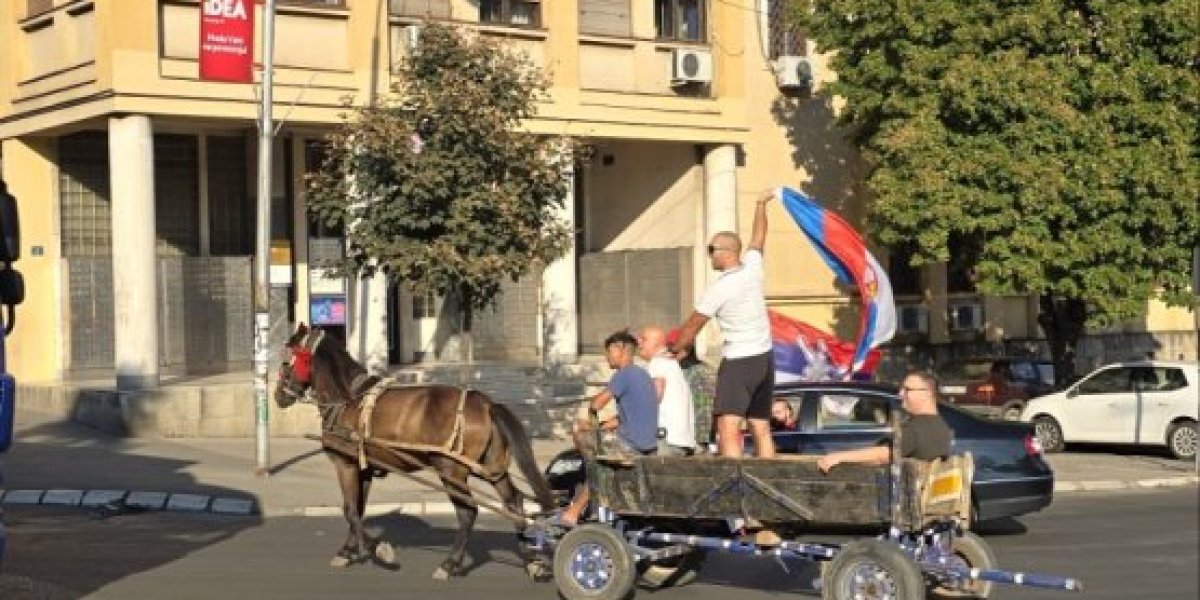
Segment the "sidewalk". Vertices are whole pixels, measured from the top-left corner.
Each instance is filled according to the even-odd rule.
[[[46,504],[158,509],[272,516],[317,516],[340,515],[340,495],[331,466],[315,441],[299,438],[271,438],[270,451],[272,476],[260,478],[254,475],[254,440],[249,438],[118,438],[83,426],[32,415],[18,415],[17,444],[0,459],[4,504]],[[1047,457],[1056,474],[1056,493],[1196,485],[1195,465],[1149,454],[1093,452],[1052,454]],[[394,474],[374,484],[368,514],[398,511],[416,515],[449,513],[453,510],[444,494]],[[556,453],[571,447],[568,440],[535,439],[534,450],[539,464],[545,466]],[[436,480],[431,470],[423,474]]]

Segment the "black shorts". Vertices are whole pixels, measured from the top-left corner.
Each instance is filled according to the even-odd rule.
[[[758,355],[733,359],[724,359],[719,366],[717,377],[716,396],[713,408],[714,415],[737,415],[752,419],[770,419],[775,373],[773,351]]]

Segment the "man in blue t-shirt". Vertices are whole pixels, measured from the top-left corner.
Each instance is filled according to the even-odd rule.
[[[637,349],[637,340],[625,330],[609,336],[605,341],[605,351],[608,364],[615,372],[605,389],[590,400],[588,406],[590,414],[598,414],[608,403],[616,401],[617,415],[600,423],[602,447],[594,449],[593,434],[583,422],[576,424],[575,443],[584,454],[594,451],[606,455],[653,455],[657,449],[658,402],[656,389],[648,372],[633,362]],[[558,518],[563,525],[573,525],[577,523],[589,500],[589,492],[585,483],[579,487],[571,503]]]

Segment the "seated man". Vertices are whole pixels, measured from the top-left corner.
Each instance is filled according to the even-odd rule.
[[[612,402],[616,403],[617,416],[599,423],[602,430],[599,449],[595,445],[594,431],[590,429],[590,418],[587,424],[577,423],[574,440],[580,451],[586,455],[594,453],[605,456],[653,455],[657,449],[658,402],[656,389],[647,371],[633,362],[638,343],[628,332],[622,331],[609,336],[604,343],[607,362],[615,371],[606,388],[591,399],[589,409],[595,415]],[[560,523],[570,526],[577,523],[589,500],[589,491],[586,484],[581,484],[569,506],[559,516]]]
[[[933,460],[950,455],[953,433],[938,413],[938,381],[933,375],[925,372],[913,372],[906,376],[900,389],[903,409],[908,416],[900,426],[902,457],[924,460]],[[891,444],[886,441],[877,445],[864,448],[827,454],[818,460],[818,467],[825,473],[840,463],[854,463],[872,465],[885,465],[891,462]]]

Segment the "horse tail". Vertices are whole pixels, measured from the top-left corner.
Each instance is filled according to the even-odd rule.
[[[492,417],[506,440],[521,471],[532,488],[538,502],[544,511],[552,510],[556,502],[549,483],[539,467],[533,452],[531,440],[522,424],[508,407],[498,403],[493,402],[491,408]]]

